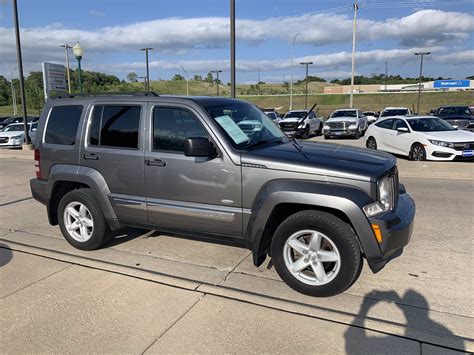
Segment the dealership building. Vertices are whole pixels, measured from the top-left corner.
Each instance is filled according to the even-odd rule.
[[[427,91],[451,91],[474,90],[474,80],[463,79],[457,80],[448,80],[438,80],[421,83],[422,90]],[[354,85],[354,93],[370,93],[393,92],[407,92],[418,91],[418,83],[413,84],[406,84],[386,85],[382,84]],[[324,87],[324,94],[349,94],[351,89],[351,85],[336,85]]]

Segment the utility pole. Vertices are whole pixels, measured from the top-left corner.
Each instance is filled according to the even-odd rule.
[[[148,92],[150,91],[149,82],[149,58],[148,53],[150,50],[154,50],[152,49],[154,48],[146,47],[139,50],[144,51],[145,51],[146,57],[146,91]]]
[[[306,67],[306,75],[305,92],[305,109],[309,108],[308,107],[307,103],[308,93],[308,67],[314,63],[312,62],[302,62],[301,65],[305,65]]]
[[[70,74],[69,65],[69,58],[68,53],[70,48],[72,48],[73,47],[66,43],[59,46],[65,48],[66,65],[67,73],[68,91],[69,94],[71,94]]]
[[[385,66],[385,86],[384,91],[387,92],[387,87],[388,71],[388,61],[386,61]]]
[[[421,90],[422,71],[423,69],[423,61],[424,55],[428,55],[432,52],[419,52],[414,54],[417,56],[421,56],[420,67],[418,89],[417,107],[417,111],[416,114],[419,115],[420,106]]]
[[[236,62],[235,53],[235,0],[230,0],[230,55],[230,65],[230,73],[231,93],[231,97],[234,98],[236,97],[236,65],[235,60]]]
[[[17,0],[13,0],[13,10],[16,42],[17,60],[20,86],[22,105],[23,120],[24,136],[24,143],[22,147],[23,150],[30,150],[32,146],[30,138],[28,133],[27,112],[27,107],[25,91],[24,81],[22,60],[21,43],[20,36],[18,15]]]
[[[293,108],[293,50],[295,42],[300,33],[296,33],[296,34],[293,38],[292,42],[291,43],[291,60],[290,79],[290,99],[289,110],[292,110]]]
[[[217,79],[216,77],[217,89],[217,96],[219,96],[219,73],[223,72],[221,71],[223,70],[213,70],[215,71],[211,71],[211,73],[216,73]]]
[[[352,50],[352,63],[351,80],[350,101],[350,108],[354,107],[353,106],[353,97],[354,86],[355,64],[355,57],[356,35],[356,24],[357,12],[359,8],[359,4],[358,4],[357,0],[354,1],[353,7],[354,11],[353,28]]]
[[[257,71],[257,78],[258,76],[257,81],[258,79],[257,84],[259,95],[261,95],[260,84],[260,69],[258,66]]]
[[[188,74],[187,72],[182,65],[179,66],[180,68],[183,72],[185,76],[186,84],[186,96],[189,96],[189,87]]]
[[[16,98],[16,91],[15,87],[13,83],[13,72],[17,69],[14,69],[10,71],[10,77],[12,97],[13,111],[13,116],[15,116],[18,114]]]

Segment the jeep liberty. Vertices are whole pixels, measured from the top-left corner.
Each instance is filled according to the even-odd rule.
[[[410,239],[415,211],[414,201],[399,182],[395,157],[385,153],[335,144],[302,141],[288,138],[273,121],[254,105],[240,100],[227,98],[159,96],[153,93],[130,93],[56,98],[48,100],[40,118],[35,143],[36,178],[30,181],[33,198],[46,205],[50,225],[58,225],[68,243],[81,250],[94,250],[107,244],[118,230],[126,225],[248,248],[252,251],[254,264],[259,267],[268,256],[282,280],[295,290],[308,295],[321,297],[335,295],[349,288],[359,277],[365,259],[374,273],[380,271],[388,261],[400,255]],[[245,131],[238,123],[244,121],[258,122]]]

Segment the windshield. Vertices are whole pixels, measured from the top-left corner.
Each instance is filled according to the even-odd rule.
[[[453,131],[457,129],[455,128],[445,121],[441,119],[434,117],[426,117],[424,118],[415,118],[407,120],[411,127],[414,131],[425,132],[450,131]]]
[[[10,132],[23,131],[23,124],[12,124],[4,128],[3,132]]]
[[[305,111],[292,111],[294,112],[289,112],[285,114],[284,118],[302,118],[306,116],[307,112]]]
[[[253,105],[243,102],[238,101],[221,103],[217,101],[216,104],[203,105],[204,108],[214,120],[230,142],[236,149],[245,150],[268,143],[272,143],[279,144],[288,142],[289,140],[276,124],[263,112]]]
[[[357,117],[357,112],[354,110],[346,110],[342,111],[336,111],[331,114],[330,118],[339,117]]]
[[[443,107],[439,109],[438,116],[443,117],[443,116],[454,115],[470,115],[471,113],[468,107]]]
[[[409,114],[407,109],[386,109],[388,110],[384,110],[381,115],[382,117],[393,116],[402,116],[407,115]]]

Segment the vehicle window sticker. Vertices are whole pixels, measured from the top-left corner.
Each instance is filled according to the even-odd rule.
[[[240,144],[244,142],[249,141],[248,137],[236,123],[232,120],[230,116],[226,115],[218,117],[214,118],[223,129],[224,129],[234,142],[236,144]]]

